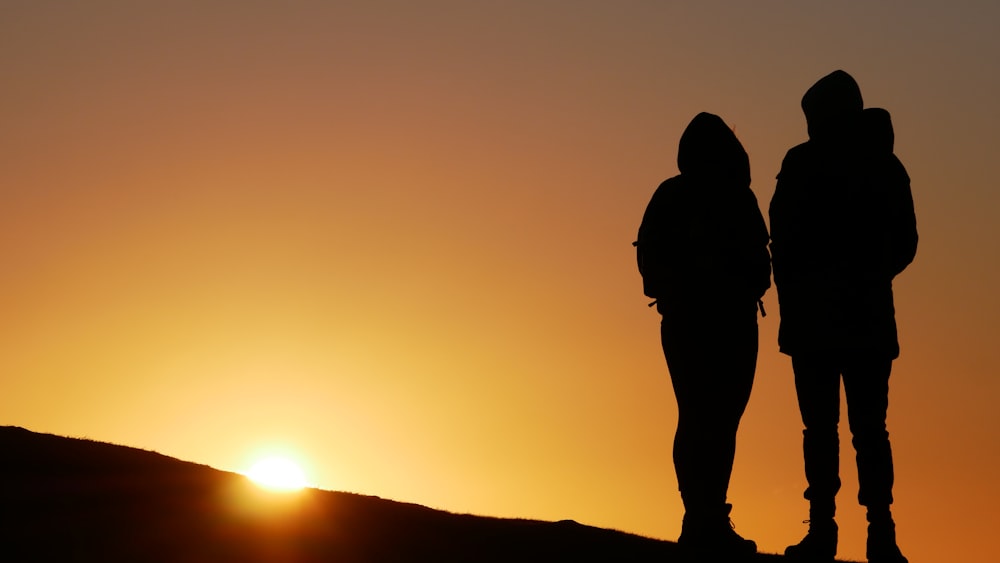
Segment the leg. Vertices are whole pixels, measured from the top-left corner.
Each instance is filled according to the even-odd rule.
[[[756,552],[756,543],[736,535],[729,520],[731,506],[725,502],[734,459],[738,426],[749,399],[756,365],[757,339],[756,310],[749,309],[747,316],[713,315],[706,311],[687,318],[665,317],[661,327],[662,342],[678,406],[678,424],[674,442],[674,462],[685,513],[679,545],[700,557],[709,555],[723,557],[748,555]]]
[[[713,317],[707,314],[690,319],[665,318],[661,328],[662,343],[678,405],[678,425],[674,443],[674,460],[679,486],[687,510],[721,511],[725,503],[734,460],[738,426],[749,400],[756,366],[758,336],[755,310],[752,315]]]
[[[833,516],[834,499],[841,486],[839,475],[839,439],[838,430],[840,406],[840,367],[826,358],[795,356],[792,360],[798,402],[804,426],[803,437],[803,451],[806,477],[808,485],[804,495],[811,503],[830,510],[829,518]]]
[[[856,453],[859,481],[858,501],[861,505],[878,510],[882,506],[887,510],[892,501],[892,489],[894,477],[891,449],[886,423],[888,400],[888,384],[891,368],[891,359],[873,359],[853,359],[845,366],[844,375],[845,392],[847,399],[848,417]]]
[[[843,371],[848,407],[848,416],[856,452],[859,480],[859,503],[867,507],[869,525],[868,530],[867,557],[871,563],[906,563],[907,559],[902,554],[896,542],[895,527],[890,510],[894,475],[891,448],[886,425],[886,416],[888,404],[888,382],[891,370],[891,359],[875,357],[859,357],[851,360]]]
[[[836,553],[839,532],[835,519],[835,497],[841,485],[839,477],[839,440],[838,433],[840,386],[840,367],[829,358],[796,356],[792,359],[798,401],[804,426],[803,443],[805,470],[808,485],[804,497],[810,501],[809,531],[802,541],[785,549],[785,555],[790,559],[799,561],[822,562],[833,561]]]
[[[706,383],[707,377],[705,359],[699,339],[693,337],[686,323],[676,318],[665,318],[661,326],[661,340],[678,408],[678,420],[673,443],[673,458],[679,489],[687,513],[704,512],[707,506],[722,505],[726,500],[713,493],[708,473],[716,453],[712,448],[706,448],[705,434],[712,431],[706,427],[706,417],[711,400],[711,392]],[[712,441],[712,446],[718,446],[718,441]]]

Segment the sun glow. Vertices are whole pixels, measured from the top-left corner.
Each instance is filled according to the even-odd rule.
[[[271,490],[280,491],[292,491],[301,489],[308,486],[304,473],[298,464],[288,458],[275,456],[263,458],[255,462],[244,474],[261,487]]]

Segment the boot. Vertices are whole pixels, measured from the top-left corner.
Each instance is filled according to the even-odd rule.
[[[813,563],[823,563],[835,561],[839,531],[837,524],[832,517],[808,520],[809,529],[805,537],[797,544],[789,546],[785,549],[785,556],[792,560]]]
[[[887,508],[880,510],[868,510],[868,521],[867,558],[869,563],[908,563],[907,559],[902,554],[896,542],[895,525]]]
[[[678,546],[690,557],[712,560],[749,557],[757,552],[757,544],[752,540],[746,539],[737,534],[729,517],[733,505],[726,504],[719,510],[707,513],[687,512],[683,518],[681,534],[677,541]]]

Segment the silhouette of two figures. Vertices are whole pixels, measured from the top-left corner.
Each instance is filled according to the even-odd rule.
[[[636,247],[645,295],[654,298],[661,320],[661,342],[678,406],[678,424],[674,440],[674,463],[685,512],[679,544],[692,553],[731,556],[753,554],[757,546],[732,530],[726,498],[735,452],[736,432],[752,389],[758,349],[757,313],[773,272],[780,307],[779,349],[791,357],[799,406],[804,426],[803,447],[811,526],[805,538],[785,551],[789,557],[813,561],[833,560],[836,550],[835,497],[840,488],[838,423],[841,380],[844,384],[859,473],[859,502],[869,510],[868,560],[872,563],[907,563],[897,546],[891,513],[893,473],[891,450],[885,424],[890,368],[899,351],[891,282],[913,259],[918,241],[908,173],[893,152],[894,133],[888,111],[876,108],[864,109],[860,89],[850,74],[836,70],[808,89],[802,101],[810,138],[786,153],[769,210],[770,236],[750,185],[749,159],[738,139],[720,117],[702,112],[693,119],[679,140],[678,175],[665,181],[655,191],[642,218]]]

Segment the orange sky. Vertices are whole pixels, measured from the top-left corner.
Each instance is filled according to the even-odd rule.
[[[799,2],[704,2],[683,9],[652,1],[515,1],[185,2],[105,0],[85,3],[7,2],[0,5],[0,348],[0,424],[132,445],[224,469],[244,469],[255,453],[272,447],[298,453],[316,485],[480,514],[577,521],[668,539],[678,536],[681,510],[669,452],[677,413],[658,341],[658,315],[646,307],[630,244],[649,196],[660,180],[675,174],[676,139],[697,111],[716,112],[734,127],[751,156],[755,191],[765,212],[784,151],[806,138],[798,100],[814,80],[840,67],[857,77],[868,104],[893,112],[897,153],[910,170],[921,239],[916,261],[895,283],[902,353],[893,370],[889,424],[897,463],[896,514],[901,545],[913,560],[995,562],[1000,448],[998,329],[1000,232],[996,187],[1000,97],[998,5],[991,2],[907,3],[904,11],[848,1],[827,7]],[[776,353],[777,300],[767,294],[756,385],[741,430],[730,498],[738,531],[775,553],[805,532],[799,421],[788,358]],[[853,452],[844,436],[840,556],[864,559],[863,512],[857,506]]]

